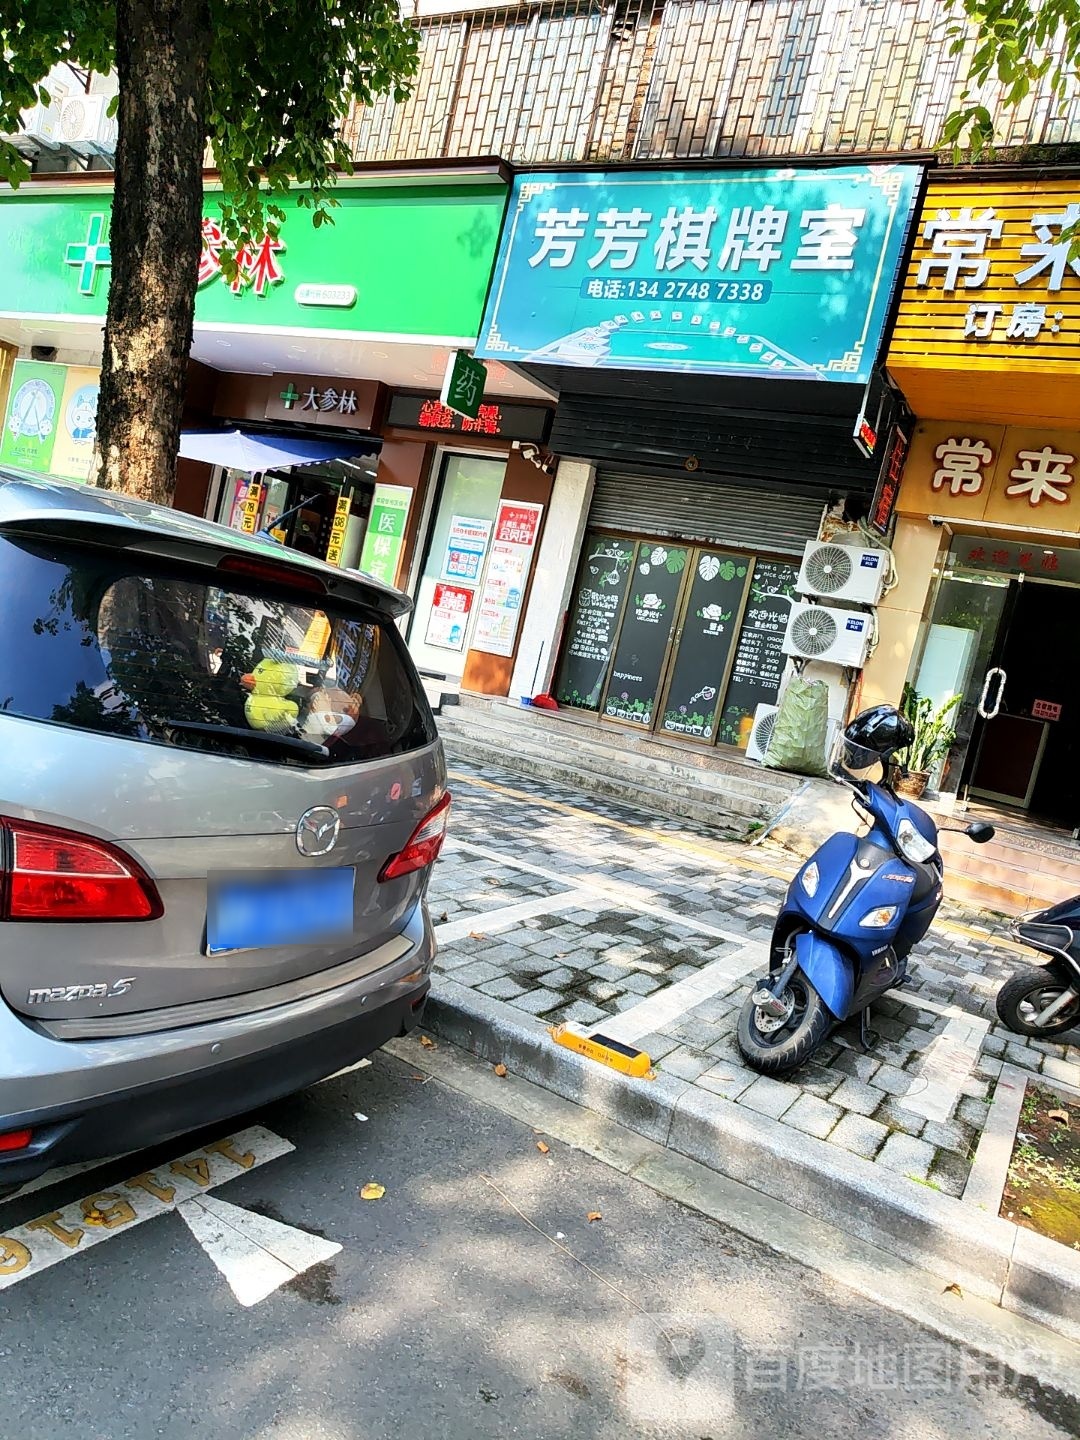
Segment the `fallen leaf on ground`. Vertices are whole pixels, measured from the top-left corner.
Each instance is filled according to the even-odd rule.
[[[587,1219],[590,1223],[602,1220],[602,1212],[598,1211],[593,1211],[587,1213]]]
[[[385,1194],[385,1187],[375,1182],[368,1182],[359,1191],[360,1198],[366,1201],[373,1201],[381,1199]]]
[[[443,911],[440,917],[440,923],[446,923],[449,921],[449,917],[448,912]]]
[[[494,1073],[499,1077],[504,1079],[507,1075],[507,1068],[504,1064],[500,1063],[494,1066]]]
[[[500,887],[503,882],[495,877],[485,877],[486,882],[489,886]]]
[[[960,1298],[963,1298],[963,1292],[961,1287],[958,1283],[954,1282],[944,1287],[943,1293],[954,1294]]]
[[[538,1141],[536,1147],[542,1154],[548,1154],[551,1148],[543,1141]]]
[[[1068,1112],[1063,1109],[1053,1109],[1048,1112],[1048,1117],[1051,1121],[1055,1121],[1063,1124],[1068,1128],[1070,1124],[1070,1117]]]
[[[487,935],[484,932],[474,931],[469,933],[468,938],[479,941],[487,939]]]
[[[437,1048],[436,1044],[428,1035],[421,1035],[420,1039],[420,1043],[423,1048],[430,1049]]]

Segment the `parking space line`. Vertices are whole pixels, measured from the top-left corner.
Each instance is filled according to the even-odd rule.
[[[440,924],[435,929],[435,936],[440,945],[450,944],[478,932],[489,934],[511,928],[524,920],[565,910],[612,908],[611,903],[599,904],[597,894],[577,889],[569,889],[557,895],[536,897],[499,908],[473,913],[462,918]]]
[[[948,1120],[960,1097],[964,1082],[968,1080],[975,1065],[990,1023],[985,1017],[963,1014],[950,1017],[942,1032],[933,1039],[922,1055],[911,1090],[897,1098],[897,1106],[932,1121],[943,1122]]]
[[[761,941],[744,946],[735,953],[712,962],[696,974],[656,992],[629,1009],[591,1029],[624,1043],[631,1043],[669,1024],[731,984],[767,964],[768,946]]]
[[[601,874],[567,875],[511,857],[469,841],[455,840],[455,848],[504,866],[508,866],[569,887],[594,892],[610,901],[608,908],[631,909],[722,941],[745,943],[745,935],[723,929],[681,914],[647,899],[648,892],[639,887],[614,880]]]
[[[189,1199],[296,1149],[292,1143],[260,1126],[252,1126],[115,1185],[0,1233],[0,1290],[148,1220],[170,1212]]]

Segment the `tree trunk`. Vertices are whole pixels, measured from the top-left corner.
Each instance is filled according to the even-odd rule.
[[[117,68],[120,88],[118,144],[110,239],[112,265],[97,423],[96,485],[160,503],[172,503],[201,245],[202,169],[206,130],[207,59],[211,41],[208,0],[117,0]]]

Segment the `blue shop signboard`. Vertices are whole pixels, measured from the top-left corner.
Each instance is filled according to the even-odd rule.
[[[515,180],[476,354],[487,359],[567,366],[836,380],[865,385],[874,366],[919,187],[922,169],[914,165],[864,165],[811,169],[650,172],[532,172]]]

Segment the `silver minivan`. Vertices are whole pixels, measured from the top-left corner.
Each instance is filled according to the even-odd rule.
[[[449,807],[443,752],[421,684],[396,626],[410,602],[378,582],[181,513],[78,485],[0,471],[0,1190],[15,1187],[56,1165],[131,1150],[245,1111],[335,1072],[417,1025],[435,950],[425,891],[446,830]]]

